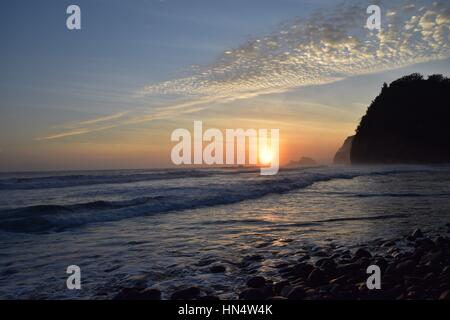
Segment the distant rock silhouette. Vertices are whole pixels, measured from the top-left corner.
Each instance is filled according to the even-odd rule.
[[[351,163],[350,159],[350,155],[352,144],[352,143],[354,136],[351,136],[347,137],[343,144],[340,148],[336,153],[334,157],[333,162],[334,164],[338,164],[347,165]]]
[[[303,157],[298,161],[290,161],[290,163],[286,166],[290,167],[301,166],[313,166],[317,165],[317,163],[314,159],[307,157]]]
[[[350,154],[351,164],[402,163],[410,164],[415,163],[450,163],[450,79],[446,78],[441,75],[432,75],[425,80],[422,75],[415,73],[392,82],[389,86],[385,83],[382,88],[381,92],[370,105],[366,113],[362,118],[353,140]]]

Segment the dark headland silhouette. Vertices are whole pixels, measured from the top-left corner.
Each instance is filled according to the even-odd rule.
[[[340,148],[336,153],[334,157],[333,162],[336,164],[350,164],[350,154],[354,135],[346,138],[343,144]]]
[[[334,162],[338,164],[390,164],[401,163],[405,164],[450,163],[450,79],[439,75],[431,75],[425,80],[421,74],[414,73],[392,82],[389,86],[384,82],[381,92],[373,101],[362,118],[354,136],[348,137],[336,154]]]

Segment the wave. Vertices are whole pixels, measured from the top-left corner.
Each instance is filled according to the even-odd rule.
[[[0,211],[0,216],[3,218],[10,217],[25,216],[43,213],[48,214],[72,213],[76,212],[100,210],[115,209],[135,206],[144,204],[154,200],[158,200],[164,197],[160,196],[157,196],[155,197],[142,197],[129,200],[117,201],[106,201],[102,200],[70,205],[39,205],[23,207],[22,208],[10,209]]]
[[[0,211],[0,229],[12,232],[39,233],[62,231],[75,227],[91,223],[106,222],[141,216],[171,212],[177,212],[185,210],[231,204],[243,201],[255,199],[271,194],[280,194],[307,187],[315,183],[337,179],[351,179],[358,176],[385,175],[422,171],[435,171],[435,169],[430,169],[410,167],[400,168],[389,168],[369,169],[363,168],[349,169],[344,173],[342,168],[335,168],[288,171],[272,177],[254,175],[248,176],[237,175],[225,181],[219,179],[220,183],[198,186],[194,181],[191,187],[170,188],[171,194],[161,190],[166,196],[142,197],[121,201],[98,201],[69,205],[41,205],[11,209]]]
[[[221,171],[211,170],[194,170],[172,169],[160,170],[148,171],[140,173],[130,173],[126,171],[122,173],[109,173],[106,171],[95,174],[73,174],[65,175],[61,174],[44,176],[14,177],[0,179],[0,190],[27,190],[40,189],[63,188],[81,186],[86,186],[108,184],[119,184],[159,180],[165,180],[185,178],[197,178],[208,177],[215,174],[221,174]]]
[[[102,218],[93,216],[89,219],[87,215],[95,213],[102,213],[102,211],[111,211],[142,206],[151,202],[162,200],[162,196],[154,197],[142,197],[129,200],[119,201],[95,201],[71,205],[38,205],[0,211],[0,229],[7,231],[33,233],[38,233],[53,229],[56,231],[83,224],[88,222],[103,221],[106,215]]]

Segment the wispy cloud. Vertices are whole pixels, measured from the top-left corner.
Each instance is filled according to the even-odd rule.
[[[91,132],[105,130],[117,126],[118,120],[123,119],[125,115],[129,114],[129,111],[123,111],[117,113],[83,121],[67,123],[56,126],[55,127],[63,131],[62,132],[44,136],[36,138],[38,141],[55,139],[83,134]]]
[[[198,67],[189,76],[160,83],[152,84],[138,90],[137,96],[142,97],[157,95],[181,96],[184,102],[175,102],[140,115],[134,113],[105,117],[109,124],[105,125],[96,119],[82,122],[77,129],[46,136],[41,139],[53,139],[107,129],[112,127],[177,116],[183,113],[199,111],[215,103],[223,103],[255,97],[260,95],[285,92],[302,86],[323,84],[358,75],[393,69],[421,62],[450,58],[450,4],[446,1],[437,2],[421,0],[391,1],[387,1],[355,2],[347,2],[325,11],[319,11],[306,18],[295,18],[282,24],[275,30],[269,34],[254,37],[243,44],[225,51],[213,64]],[[367,18],[366,7],[373,2],[376,2],[382,9],[382,31],[370,31],[364,27]]]

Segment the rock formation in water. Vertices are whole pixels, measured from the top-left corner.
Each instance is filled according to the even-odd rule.
[[[290,167],[301,166],[316,166],[317,164],[317,162],[313,159],[309,157],[303,157],[298,161],[290,161],[290,163],[286,166]]]
[[[393,82],[389,86],[385,83],[380,93],[371,104],[366,113],[362,118],[352,142],[350,158],[352,164],[385,164],[402,163],[409,164],[416,163],[425,164],[430,163],[450,163],[450,79],[439,75],[433,75],[424,80],[422,75],[416,73],[401,78]]]
[[[336,153],[334,157],[333,162],[335,164],[345,165],[349,165],[351,163],[350,160],[350,155],[352,143],[354,136],[350,136],[348,137],[347,137],[343,144],[340,148]]]

